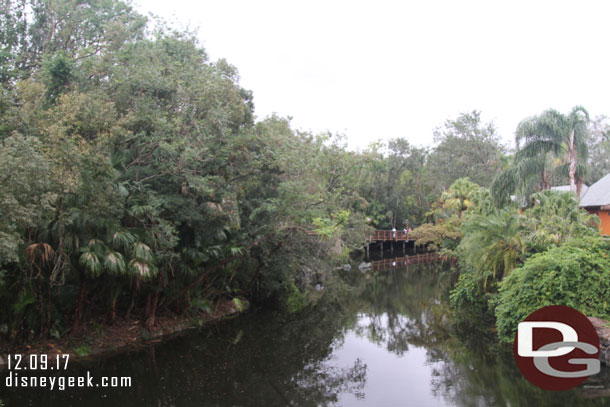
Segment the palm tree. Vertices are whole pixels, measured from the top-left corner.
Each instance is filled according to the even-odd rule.
[[[472,265],[475,272],[484,275],[488,273],[496,279],[500,279],[511,272],[525,256],[526,248],[526,241],[523,236],[528,229],[526,219],[515,212],[507,210],[501,210],[487,215],[473,215],[463,224],[464,237],[457,249],[468,263]]]
[[[529,197],[532,193],[551,188],[551,178],[559,176],[569,176],[571,189],[579,197],[582,182],[586,174],[588,151],[586,140],[588,130],[589,114],[582,106],[575,106],[567,116],[553,109],[548,110],[539,115],[524,120],[518,125],[515,138],[517,149],[513,165],[508,169],[496,177],[492,183],[491,190],[497,202],[504,201],[511,193],[516,192],[519,197]]]
[[[513,192],[519,198],[522,205],[533,194],[541,190],[545,190],[550,188],[552,184],[552,180],[557,172],[557,167],[553,161],[551,153],[543,153],[539,155],[530,157],[516,156],[513,165],[495,177],[490,187],[491,193],[497,205],[499,206],[507,201]]]
[[[585,164],[588,157],[587,137],[589,117],[588,112],[581,106],[575,106],[567,116],[553,109],[548,110],[537,116],[522,121],[517,128],[516,137],[517,148],[520,148],[515,158],[516,162],[527,159],[531,159],[549,153],[564,160],[570,180],[570,189],[580,197],[580,189],[585,173]],[[520,145],[523,140],[524,144],[522,149]]]
[[[479,190],[479,186],[466,177],[458,179],[451,185],[447,191],[443,192],[440,199],[442,203],[443,208],[456,210],[459,218],[461,218],[463,211],[468,209],[472,204],[471,199],[474,193]]]

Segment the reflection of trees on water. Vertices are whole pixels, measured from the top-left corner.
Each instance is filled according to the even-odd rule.
[[[409,267],[409,272],[347,273],[348,281],[340,280],[328,286],[327,294],[318,305],[290,318],[274,313],[255,313],[211,326],[200,331],[144,351],[100,360],[82,367],[96,376],[132,376],[132,389],[74,389],[66,392],[34,391],[2,391],[1,397],[7,405],[29,405],[65,406],[74,405],[240,406],[330,406],[335,404],[341,394],[350,393],[362,399],[367,378],[367,366],[358,358],[348,366],[336,367],[331,358],[335,350],[342,346],[346,333],[353,332],[397,355],[403,355],[412,346],[426,348],[428,364],[432,370],[431,389],[435,395],[456,406],[509,406],[604,405],[605,399],[584,400],[580,390],[558,393],[542,391],[529,384],[514,366],[511,351],[490,346],[488,339],[495,341],[494,334],[475,326],[459,330],[454,329],[446,296],[456,274],[440,271],[432,264]],[[74,363],[67,375],[79,374]]]
[[[420,265],[416,267],[410,267],[409,273],[381,272],[369,286],[362,293],[361,300],[364,304],[361,310],[363,316],[355,329],[357,334],[375,343],[385,346],[388,351],[401,355],[409,349],[409,345],[418,346],[424,346],[429,349],[435,345],[447,339],[449,333],[447,329],[448,321],[447,316],[450,312],[444,297],[447,293],[453,277],[452,273],[439,273],[436,265]]]
[[[546,391],[538,388],[529,383],[514,366],[511,349],[497,350],[499,354],[487,352],[483,349],[469,346],[467,341],[452,340],[443,345],[442,358],[434,367],[433,379],[431,384],[434,394],[443,398],[453,405],[460,406],[534,406],[548,407],[555,406],[605,406],[609,404],[607,398],[587,398],[587,394],[592,394],[586,389],[579,388],[568,391],[558,392]]]
[[[315,394],[323,395],[323,397],[316,397],[317,400],[324,400],[336,402],[338,394],[350,393],[359,398],[363,398],[364,394],[362,390],[366,381],[366,365],[358,358],[350,369],[334,367],[329,365],[321,366],[317,363],[305,367],[303,371],[298,373],[294,379],[300,389],[304,390],[308,395]]]
[[[432,370],[431,389],[436,396],[444,399],[451,405],[466,406],[601,406],[610,404],[605,398],[587,399],[582,396],[588,393],[581,388],[566,392],[548,392],[531,385],[520,373],[514,363],[511,349],[498,344],[495,333],[491,331],[484,315],[467,327],[455,327],[448,304],[448,294],[456,275],[449,272],[439,272],[435,265],[422,266],[410,269],[409,274],[388,272],[379,275],[365,287],[361,296],[360,318],[354,329],[357,334],[385,348],[390,352],[401,355],[408,351],[410,346],[424,347],[427,352],[427,360]],[[600,377],[599,381],[606,383],[610,382]]]
[[[88,370],[95,376],[131,376],[133,381],[132,389],[75,389],[66,392],[32,391],[11,391],[3,400],[9,405],[39,405],[58,406],[81,405],[95,406],[99,405],[212,406],[327,406],[335,404],[340,394],[350,393],[363,398],[362,390],[366,382],[367,366],[358,358],[348,367],[335,367],[330,359],[333,352],[340,345],[348,328],[356,323],[357,313],[347,298],[354,298],[353,287],[342,287],[317,307],[291,318],[269,312],[261,313],[253,312],[245,317],[223,322],[147,350],[105,359],[80,367],[81,372]],[[77,365],[73,363],[69,375],[79,374]]]

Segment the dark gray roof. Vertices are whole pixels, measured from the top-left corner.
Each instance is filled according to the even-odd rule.
[[[610,174],[608,174],[590,186],[588,190],[582,199],[580,205],[583,207],[601,206],[606,205],[610,205]]]

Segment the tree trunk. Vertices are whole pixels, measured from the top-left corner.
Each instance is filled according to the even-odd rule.
[[[135,300],[137,288],[137,284],[132,283],[132,286],[130,303],[127,310],[125,315],[125,319],[129,319],[135,304]]]
[[[541,186],[541,190],[545,190],[550,189],[549,175],[546,170],[543,170],[542,175]]]
[[[150,330],[154,327],[155,323],[156,315],[156,311],[158,302],[159,292],[156,292],[153,297],[149,315],[145,323],[146,328]]]
[[[116,318],[116,306],[118,299],[118,295],[115,294],[111,288],[110,295],[110,306],[107,318],[107,322],[110,326],[111,325],[115,322]]]
[[[162,273],[160,271],[158,274],[158,285],[152,301],[152,303],[146,320],[145,325],[149,330],[155,325],[156,313],[158,302],[159,295],[162,287],[163,277]]]
[[[49,279],[47,289],[46,311],[46,330],[45,335],[47,335],[51,327],[51,290],[52,290],[50,278]]]
[[[41,274],[36,279],[36,289],[39,305],[40,330],[39,334],[41,338],[46,338],[47,334],[46,323],[46,316],[44,304],[45,303],[44,296],[42,291],[41,282]]]
[[[152,297],[152,293],[148,292],[146,299],[146,303],[144,319],[146,328],[150,330],[150,317],[151,313]]]
[[[580,197],[578,189],[576,183],[576,178],[577,158],[575,149],[574,144],[574,129],[572,129],[570,135],[570,143],[568,149],[568,163],[569,167],[570,187],[571,191],[578,194],[577,196]]]
[[[82,319],[83,313],[83,309],[86,293],[86,280],[83,272],[80,270],[80,288],[75,311],[73,324],[72,331],[73,334],[79,334],[81,326],[80,325]]]

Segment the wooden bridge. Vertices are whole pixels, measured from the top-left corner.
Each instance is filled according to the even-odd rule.
[[[377,242],[383,242],[387,241],[402,242],[410,241],[409,235],[402,230],[393,231],[391,230],[377,230],[374,235],[370,236],[370,243]]]
[[[435,262],[440,260],[444,260],[438,253],[434,252],[435,253],[427,253],[410,256],[379,260],[377,261],[371,261],[371,271],[379,271],[403,268],[408,268],[409,265],[414,264],[430,263]]]
[[[378,243],[381,251],[383,252],[385,242],[389,242],[390,250],[393,254],[394,249],[394,245],[398,242],[402,244],[403,254],[406,254],[406,243],[416,239],[411,239],[408,232],[406,234],[404,230],[376,230],[375,234],[371,235],[367,244],[365,244],[367,257],[369,257],[370,245]]]

